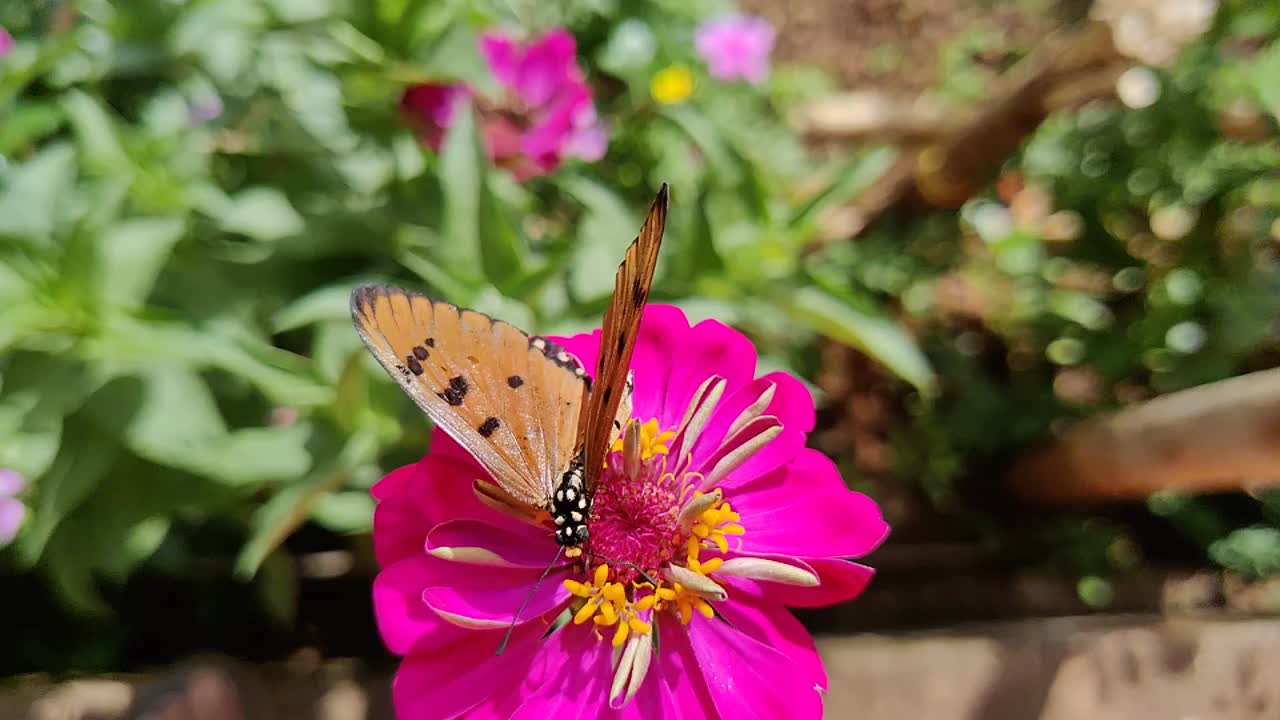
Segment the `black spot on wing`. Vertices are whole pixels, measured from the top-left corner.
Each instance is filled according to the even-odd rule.
[[[434,348],[436,344],[435,338],[431,337],[425,339],[424,343],[427,347]]]
[[[404,359],[409,370],[416,376],[420,376],[423,374],[424,370],[418,359],[413,355],[409,355]]]
[[[448,387],[437,395],[453,406],[458,406],[462,404],[466,394],[469,389],[469,383],[463,376],[459,375],[450,379]]]
[[[524,379],[517,375],[513,375],[507,378],[507,383],[511,389],[515,389],[521,387],[524,383]]]
[[[415,346],[412,350],[414,356],[420,361],[424,361],[428,359],[429,355],[428,351],[423,347],[419,346]]]
[[[500,422],[498,418],[491,416],[486,419],[477,429],[481,436],[487,438],[491,436],[500,426]]]

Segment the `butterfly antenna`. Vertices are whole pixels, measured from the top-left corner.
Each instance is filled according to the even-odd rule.
[[[560,546],[554,559],[549,563],[524,599],[512,620],[495,654],[500,656],[504,651],[523,611],[542,583],[552,570],[559,562],[565,550],[565,546]]]
[[[647,574],[644,570],[634,563],[627,561],[614,561],[594,553],[588,550],[583,549],[584,554],[611,565],[618,565],[632,569],[647,582],[656,588],[660,584]]]

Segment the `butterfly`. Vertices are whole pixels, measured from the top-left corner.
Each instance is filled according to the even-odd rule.
[[[613,296],[603,318],[600,350],[593,383],[576,357],[548,339],[529,335],[506,322],[410,291],[381,285],[361,285],[352,293],[351,312],[358,335],[382,366],[431,419],[465,449],[488,471],[493,481],[477,480],[475,489],[481,499],[534,521],[549,515],[559,547],[575,558],[588,540],[591,503],[608,451],[630,416],[632,381],[629,367],[650,290],[667,218],[668,188],[664,183],[617,271]]]

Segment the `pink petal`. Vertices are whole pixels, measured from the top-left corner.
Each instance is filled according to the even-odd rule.
[[[803,587],[768,581],[752,580],[741,578],[726,578],[725,582],[731,586],[730,597],[738,597],[743,594],[755,599],[762,605],[783,605],[791,607],[821,607],[847,601],[859,595],[871,581],[874,573],[872,568],[846,560],[835,558],[791,558],[783,556],[774,556],[767,559],[803,565],[819,576],[820,584],[815,587]]]
[[[718,717],[712,695],[700,669],[685,627],[676,622],[663,622],[657,627],[660,634],[660,650],[654,658],[650,668],[650,680],[659,681],[652,685],[647,680],[640,693],[657,691],[664,697],[664,707],[671,707],[671,714],[645,714],[640,717],[657,717],[693,720]]]
[[[494,654],[504,632],[500,630],[467,632],[438,647],[412,652],[405,658],[391,687],[396,716],[407,720],[421,718],[453,718],[465,715],[469,718],[509,718],[520,697],[512,690],[520,685],[507,679],[522,677],[541,646],[539,637],[545,628],[527,624],[515,630],[507,650],[500,657]]]
[[[442,561],[447,567],[436,580],[436,585],[423,591],[422,598],[430,608],[462,620],[500,627],[508,625],[514,619],[522,604],[528,601],[518,619],[519,624],[526,624],[562,607],[571,596],[563,585],[568,567],[552,571],[534,591],[534,585],[542,573],[542,569],[523,569],[492,567],[481,570],[470,564]]]
[[[719,715],[725,718],[821,718],[822,710],[821,690],[812,675],[811,668],[797,664],[794,658],[718,620],[705,620],[699,617],[686,626],[690,643]]]
[[[873,499],[846,488],[833,462],[817,451],[805,448],[791,464],[737,488],[729,498],[734,509],[742,515],[741,524],[746,528],[739,551],[745,554],[773,554],[797,557],[855,557],[865,555],[881,543],[890,531]]]
[[[730,600],[719,608],[732,627],[776,650],[786,656],[811,687],[816,685],[824,690],[828,688],[828,680],[821,658],[809,633],[797,619],[784,608],[770,603],[753,604]]]
[[[649,718],[688,719],[712,717],[710,700],[705,688],[700,688],[701,696],[690,687],[697,678],[696,665],[688,648],[682,656],[667,650],[667,637],[683,636],[683,632],[673,628],[664,633],[661,654],[654,658],[647,675],[635,697],[621,708],[610,708],[609,696],[612,680],[611,649],[607,639],[598,639],[590,629],[570,625],[559,630],[549,638],[525,679],[527,697],[512,719],[538,720],[572,718],[597,718],[613,720],[644,720]]]
[[[426,555],[404,559],[387,566],[374,580],[372,593],[376,623],[385,643],[390,651],[397,654],[404,654],[426,637],[436,635],[445,638],[451,638],[467,631],[445,621],[428,607],[422,598],[422,590],[437,581],[432,571],[436,566]]]
[[[530,668],[524,682],[527,693],[525,700],[512,716],[512,720],[573,720],[602,717],[607,708],[608,680],[611,653],[609,644],[596,638],[588,627],[569,625],[562,628],[549,637]]]
[[[523,137],[519,129],[506,118],[496,117],[487,120],[483,127],[485,146],[491,161],[498,163],[520,155]]]
[[[542,571],[494,567],[478,569],[473,565],[442,560],[424,553],[421,557],[402,560],[386,568],[375,578],[373,596],[376,621],[386,644],[392,652],[404,654],[432,634],[457,625],[435,611],[446,612],[464,618],[494,621],[496,625],[508,625]],[[522,614],[519,625],[524,625],[548,610],[568,593],[561,584],[563,572],[549,575]],[[473,633],[474,628],[454,628]]]
[[[679,352],[691,342],[689,322],[681,309],[667,305],[651,305],[646,308],[631,365],[635,373],[635,384],[633,400],[634,416],[644,419],[658,418],[662,428],[672,427],[682,419],[684,408],[667,402],[668,387],[673,369],[682,362]]]
[[[420,462],[421,472],[413,491],[414,500],[421,508],[429,523],[422,535],[432,526],[450,520],[473,519],[501,528],[516,528],[526,525],[511,516],[493,509],[479,500],[473,489],[475,479],[493,479],[473,458],[442,431],[437,430],[433,435],[430,454]]]
[[[664,428],[672,426],[680,421],[694,392],[709,376],[718,375],[726,379],[725,398],[753,381],[756,364],[756,350],[751,341],[738,331],[714,320],[704,320],[690,329],[685,345],[667,348],[668,353],[674,355],[677,361],[672,368],[667,383],[666,404],[669,411],[674,411],[669,422],[664,416]]]
[[[775,372],[761,377],[738,391],[724,397],[693,448],[691,467],[698,468],[711,457],[720,445],[728,430],[739,414],[755,401],[769,384],[775,385],[774,397],[763,414],[776,416],[782,423],[783,431],[720,482],[720,486],[728,490],[767,474],[792,461],[804,447],[808,433],[814,427],[815,415],[813,399],[806,387],[795,378],[785,373]]]
[[[18,494],[26,487],[27,482],[22,474],[12,469],[0,469],[0,497],[12,497]]]
[[[398,561],[422,554],[426,528],[430,527],[419,509],[411,502],[397,500],[380,502],[374,509],[374,528],[373,537],[375,553],[379,566],[385,568]]]
[[[571,136],[572,130],[572,119],[574,111],[570,105],[563,103],[551,109],[526,131],[520,140],[520,150],[524,155],[549,172],[559,164],[563,148]]]
[[[532,107],[541,107],[560,95],[575,78],[577,68],[575,60],[576,48],[574,37],[565,29],[555,29],[528,46],[519,65],[513,89],[525,104]]]
[[[513,40],[497,32],[490,32],[480,35],[479,42],[481,53],[485,56],[490,70],[498,81],[507,89],[514,90],[518,83],[519,68],[522,57],[522,53]]]
[[[573,156],[588,162],[593,162],[603,158],[607,151],[608,141],[607,133],[596,112],[593,103],[577,109],[573,120],[573,132],[562,149],[565,154]]]
[[[421,472],[421,463],[414,463],[394,470],[386,475],[371,488],[371,494],[378,503],[375,509],[373,538],[379,566],[386,567],[398,560],[422,554],[422,544],[430,524],[420,506],[413,500],[412,490]]]
[[[433,527],[427,536],[426,547],[428,551],[443,547],[452,548],[481,548],[497,555],[508,563],[515,566],[542,569],[546,568],[556,555],[556,547],[550,530],[529,525],[517,524],[506,527],[499,527],[476,520],[454,520]]]
[[[686,346],[689,341],[690,329],[688,321],[682,310],[672,305],[653,304],[646,307],[631,366],[635,374],[634,416],[646,419],[657,417],[664,428],[673,426],[683,417],[684,407],[667,407],[666,392],[673,365],[679,361],[678,350]],[[548,339],[560,344],[579,359],[593,378],[598,357],[600,338],[600,330],[569,337],[552,337]]]
[[[26,514],[26,508],[21,501],[11,498],[2,498],[0,502],[0,547],[7,545],[15,538]]]

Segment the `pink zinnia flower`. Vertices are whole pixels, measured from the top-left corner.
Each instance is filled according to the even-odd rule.
[[[26,479],[16,471],[8,469],[0,469],[0,547],[7,545],[14,539],[21,525],[26,513],[26,508],[22,501],[17,497],[26,486]]]
[[[747,16],[733,16],[706,21],[695,32],[695,48],[707,65],[710,73],[715,78],[728,81],[743,79],[755,84],[763,82],[767,76],[769,67],[769,58],[775,39],[775,29],[763,18]]]
[[[774,717],[819,718],[827,678],[810,636],[784,606],[818,606],[849,600],[866,586],[873,571],[846,559],[863,555],[879,544],[889,530],[873,500],[847,489],[830,459],[804,446],[815,417],[812,399],[800,381],[782,372],[756,377],[756,351],[743,335],[713,320],[691,327],[679,308],[652,305],[646,311],[633,361],[635,423],[628,425],[629,440],[615,445],[594,495],[587,557],[554,568],[535,592],[534,584],[558,551],[550,527],[519,520],[480,501],[471,488],[486,472],[440,429],[435,432],[430,453],[419,462],[393,471],[375,486],[374,542],[382,569],[372,589],[377,620],[388,649],[405,656],[394,683],[394,699],[399,718],[544,718]],[[558,340],[589,369],[596,363],[600,332]],[[494,655],[507,627],[527,597],[507,651]]]
[[[546,174],[555,169],[566,156],[592,161],[602,158],[607,148],[607,136],[595,110],[592,93],[576,61],[576,45],[572,34],[559,28],[525,46],[498,32],[485,33],[480,39],[480,49],[504,92],[503,98],[480,102],[482,130],[491,161],[512,171],[520,179]],[[457,101],[471,93],[462,85],[422,84],[406,89],[400,106],[419,121],[424,143],[439,151],[445,132],[451,124]]]
[[[2,26],[0,26],[0,58],[10,53],[16,44],[11,34]]]

